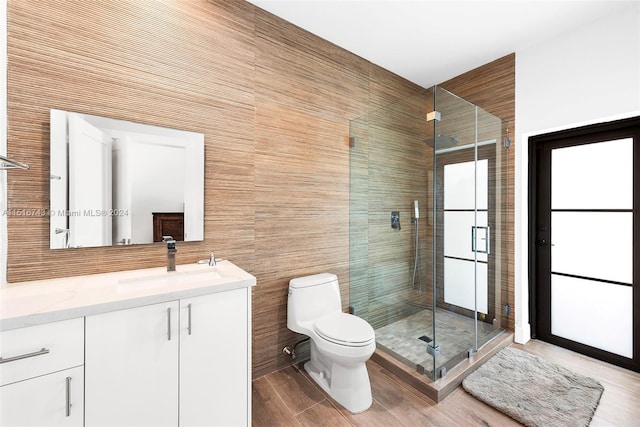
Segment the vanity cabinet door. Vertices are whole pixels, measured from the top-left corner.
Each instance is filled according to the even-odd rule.
[[[0,387],[0,425],[8,427],[21,426],[46,427],[61,426],[78,427],[83,426],[83,369],[82,366],[14,383]]]
[[[181,300],[180,386],[180,427],[201,426],[246,426],[250,424],[250,334],[250,288],[243,288],[189,299]]]
[[[101,426],[178,426],[178,364],[179,338],[178,329],[179,301],[174,301],[86,317],[85,394],[85,423],[86,427]]]

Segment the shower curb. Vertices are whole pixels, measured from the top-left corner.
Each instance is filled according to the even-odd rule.
[[[465,377],[469,375],[502,349],[514,343],[514,335],[512,331],[506,331],[499,335],[484,346],[475,354],[451,369],[444,378],[434,381],[403,364],[381,350],[377,348],[371,359],[384,368],[382,372],[392,378],[405,383],[435,402],[439,403],[460,386]]]

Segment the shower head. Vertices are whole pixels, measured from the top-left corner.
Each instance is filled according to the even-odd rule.
[[[433,138],[425,140],[424,142],[435,149],[440,149],[449,148],[455,146],[459,144],[459,137],[453,137],[442,135],[437,135],[434,141]]]

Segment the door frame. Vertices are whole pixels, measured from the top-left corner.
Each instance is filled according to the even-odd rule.
[[[614,121],[590,125],[533,136],[529,138],[528,158],[529,162],[528,191],[528,230],[529,318],[532,339],[539,338],[557,345],[640,373],[640,252],[640,191],[640,172],[635,172],[640,166],[640,117],[633,117]],[[633,296],[633,360],[560,337],[552,336],[545,336],[539,327],[540,318],[539,313],[540,308],[543,303],[538,285],[537,268],[539,261],[537,251],[537,228],[536,221],[538,209],[544,208],[538,198],[538,178],[541,166],[538,158],[541,145],[556,140],[575,140],[593,135],[595,140],[597,135],[607,132],[626,131],[632,134],[634,139],[634,170],[633,231],[634,259],[632,284]]]

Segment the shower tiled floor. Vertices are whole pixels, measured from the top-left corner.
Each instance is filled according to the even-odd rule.
[[[410,366],[421,365],[426,371],[433,371],[433,357],[426,352],[427,343],[419,338],[425,336],[433,340],[433,318],[431,310],[425,309],[405,318],[375,330],[377,346]],[[448,362],[467,352],[474,345],[474,319],[444,310],[438,310],[436,323],[437,343],[440,347],[440,354],[437,359],[436,370],[443,366],[448,366]],[[484,322],[478,321],[478,345],[481,346],[499,334],[502,330]]]

